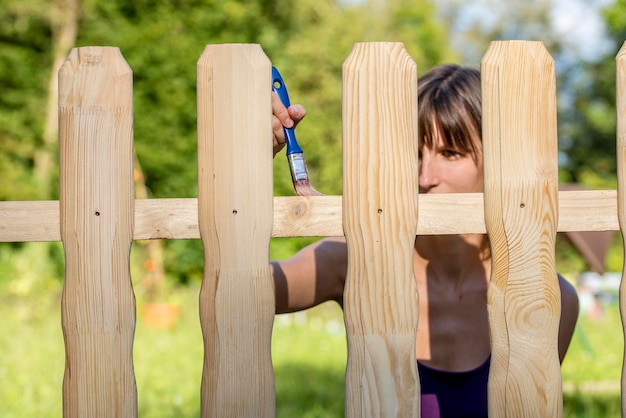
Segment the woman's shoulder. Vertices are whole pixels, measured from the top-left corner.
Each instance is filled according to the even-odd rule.
[[[322,268],[333,270],[337,274],[346,274],[348,261],[348,251],[346,241],[344,237],[329,237],[319,241],[313,245],[311,249],[314,253],[317,264]]]
[[[558,275],[559,286],[561,293],[561,302],[564,307],[576,307],[576,315],[578,310],[578,299],[577,292],[575,288],[569,281],[559,274]]]

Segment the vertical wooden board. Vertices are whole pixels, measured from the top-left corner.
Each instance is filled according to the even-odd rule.
[[[405,417],[419,415],[419,385],[415,355],[415,338],[419,311],[417,289],[413,267],[413,250],[418,218],[418,146],[417,123],[417,77],[415,64],[401,43],[357,43],[343,66],[343,222],[348,248],[348,270],[344,295],[344,307],[348,344],[348,361],[346,375],[346,417]]]
[[[60,148],[60,232],[65,252],[66,270],[62,301],[62,321],[66,350],[66,365],[63,386],[63,408],[65,417],[137,417],[137,393],[133,369],[132,352],[135,324],[135,302],[130,275],[130,246],[132,242],[134,215],[133,176],[133,145],[132,72],[117,47],[84,47],[72,50],[59,72]]]
[[[617,126],[616,139],[618,187],[617,189],[618,211],[618,219],[623,241],[624,248],[626,248],[626,41],[619,51],[616,57],[616,106]],[[626,276],[625,269],[623,269],[619,292],[619,301],[622,324],[625,336],[626,334]],[[626,416],[626,351],[624,351],[623,358],[621,384],[621,400],[622,416]]]
[[[554,417],[562,415],[561,378],[557,344],[560,313],[560,294],[555,266],[554,247],[556,237],[558,186],[556,118],[556,91],[554,62],[540,42],[507,41],[493,42],[482,61],[483,136],[485,168],[485,220],[491,244],[493,259],[492,277],[489,289],[489,310],[492,339],[492,357],[489,387],[489,411],[491,416]]]
[[[273,194],[271,128],[271,64],[259,45],[230,44],[226,45],[208,45],[198,61],[198,101],[199,227],[204,246],[205,270],[200,302],[201,318],[205,348],[204,370],[202,384],[202,417],[267,417],[275,415],[275,395],[273,371],[271,360],[271,336],[274,313],[274,293],[269,267],[269,245],[273,220]]]

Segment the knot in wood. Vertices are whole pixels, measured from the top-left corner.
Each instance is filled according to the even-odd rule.
[[[299,204],[296,204],[292,207],[291,212],[294,217],[299,217],[303,215],[306,211],[306,207],[301,203],[297,203]]]

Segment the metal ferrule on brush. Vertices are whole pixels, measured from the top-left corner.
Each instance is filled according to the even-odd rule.
[[[309,179],[306,164],[304,157],[302,153],[293,153],[287,155],[288,161],[293,182],[304,180],[308,181]]]

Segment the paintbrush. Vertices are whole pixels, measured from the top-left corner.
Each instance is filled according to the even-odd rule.
[[[283,128],[286,142],[286,155],[288,160],[295,193],[300,196],[309,196],[324,195],[312,187],[310,183],[307,167],[303,151],[296,139],[294,126],[293,128]],[[290,107],[290,102],[287,90],[281,75],[276,67],[272,67],[272,87],[279,97],[286,108]]]

